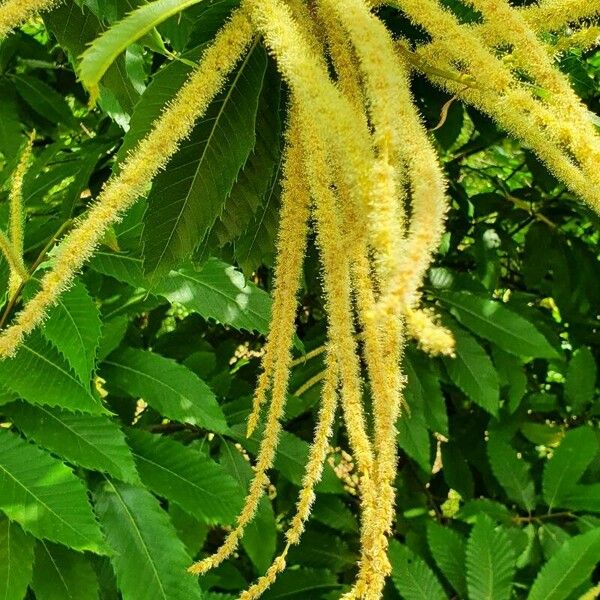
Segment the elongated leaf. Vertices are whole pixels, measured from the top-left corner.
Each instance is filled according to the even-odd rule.
[[[576,415],[589,403],[593,400],[595,391],[595,386],[597,374],[596,362],[589,348],[583,346],[575,352],[569,364],[565,385],[565,394]]]
[[[560,505],[571,510],[600,513],[600,482],[586,485],[576,485],[572,487],[560,501]]]
[[[491,433],[487,446],[487,454],[493,474],[502,486],[509,498],[524,508],[531,511],[535,505],[535,490],[533,481],[529,472],[529,465],[522,459],[517,456],[517,451],[506,442]]]
[[[32,406],[20,401],[6,406],[3,410],[20,430],[40,444],[74,464],[90,469],[108,473],[124,481],[134,483],[139,481],[132,456],[126,443],[123,434],[117,425],[107,417],[72,413],[63,410]]]
[[[397,435],[398,445],[427,473],[431,471],[430,454],[430,443],[429,434],[423,411],[421,406],[411,407],[410,412],[404,412],[400,417],[397,423],[398,434]]]
[[[343,532],[356,532],[358,528],[357,520],[354,514],[341,498],[330,495],[319,494],[315,502],[311,516],[313,519],[322,523],[333,529]]]
[[[392,567],[392,579],[396,588],[405,600],[446,600],[446,595],[436,576],[427,564],[407,547],[392,539],[389,548],[389,556]]]
[[[588,532],[565,541],[559,551],[545,564],[535,581],[527,600],[566,600],[577,587],[587,580],[597,565],[600,554],[600,528],[595,528]]]
[[[224,416],[210,388],[190,370],[172,360],[151,352],[129,348],[125,348],[111,354],[104,362],[101,367],[102,376],[106,381],[133,396],[142,398],[162,415],[173,420],[198,425],[217,432],[223,432],[228,429]]]
[[[0,361],[0,385],[14,392],[31,403],[52,406],[98,414],[107,412],[100,402],[92,396],[73,372],[59,352],[36,331],[26,338],[14,357]]]
[[[337,582],[335,575],[328,571],[323,569],[308,569],[302,568],[295,570],[288,570],[281,574],[276,581],[263,596],[264,600],[305,600],[309,598],[312,600],[319,600],[326,597],[334,590],[339,590],[340,586]]]
[[[63,96],[59,94],[56,90],[37,78],[26,75],[19,75],[14,78],[15,86],[18,92],[25,101],[32,109],[52,123],[62,123],[68,125],[74,125],[74,118],[68,105]]]
[[[452,313],[463,325],[478,335],[493,342],[505,351],[518,355],[545,358],[558,358],[560,355],[534,325],[499,302],[476,296],[466,292],[444,292],[441,296],[442,301],[449,306]]]
[[[357,560],[357,556],[351,551],[347,543],[339,537],[334,535],[330,532],[313,529],[308,529],[302,536],[299,545],[291,548],[288,557],[290,564],[298,564],[306,567],[317,568],[325,568],[337,572],[351,565]]]
[[[31,580],[34,557],[34,539],[23,531],[19,524],[9,521],[5,516],[0,516],[0,599],[5,600],[22,600],[25,596],[27,588]]]
[[[38,541],[35,552],[35,561],[32,582],[31,586],[36,595],[36,600],[97,600],[99,592],[99,587],[96,575],[88,559],[84,555],[55,544]]]
[[[189,310],[195,312],[208,319],[214,319],[219,322],[240,329],[259,332],[264,334],[268,332],[270,316],[271,300],[268,294],[251,283],[234,267],[212,258],[206,262],[199,271],[185,267],[171,273],[157,288],[156,292],[172,302],[177,302],[183,305]]]
[[[218,464],[198,451],[167,438],[132,429],[127,434],[143,483],[156,494],[176,503],[182,508],[203,522],[228,524],[233,522],[242,506],[243,490],[231,476]]]
[[[10,432],[0,429],[0,510],[38,538],[45,538],[79,550],[89,550],[98,552],[103,546],[101,534],[90,507],[83,482],[73,474],[71,470],[62,463]]]
[[[452,328],[456,343],[456,358],[444,358],[444,364],[451,379],[470,399],[492,415],[497,415],[499,404],[499,386],[497,373],[485,349],[470,335],[458,328]]]
[[[560,505],[577,483],[598,452],[598,443],[595,435],[590,427],[580,427],[579,428],[568,431],[554,452],[552,458],[545,464],[543,479],[543,497],[550,509]]]
[[[43,334],[63,355],[86,388],[89,384],[91,373],[94,367],[96,353],[101,331],[101,324],[98,309],[82,283],[77,283],[59,297],[57,305],[51,309],[43,327]]]
[[[156,0],[150,3],[142,5],[113,26],[96,39],[82,55],[79,67],[79,76],[84,86],[91,91],[93,99],[97,94],[98,85],[103,76],[118,56],[132,44],[144,36],[159,24],[188,7],[196,4],[202,0]]]
[[[167,515],[161,508],[157,500],[147,490],[116,482],[106,481],[95,494],[97,511],[109,545],[113,551],[111,559],[117,578],[118,584],[124,600],[202,600],[197,578],[186,576],[185,570],[192,562]]]
[[[433,557],[437,565],[459,596],[467,598],[467,588],[464,565],[465,561],[466,544],[464,538],[448,526],[443,526],[431,520],[427,525],[427,539]]]
[[[467,580],[469,600],[508,600],[511,594],[513,577],[515,570],[515,554],[508,535],[500,528],[496,528],[490,518],[485,515],[479,515],[468,540],[466,555]]]
[[[148,198],[148,205],[144,220],[144,267],[153,283],[179,264],[197,247],[219,215],[241,169],[245,163],[255,143],[255,122],[258,102],[266,67],[266,56],[263,48],[256,43],[248,53],[221,95],[213,102],[188,139],[181,146],[164,171],[157,176]]]

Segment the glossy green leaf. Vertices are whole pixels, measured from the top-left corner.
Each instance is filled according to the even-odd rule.
[[[596,528],[567,540],[558,551],[543,567],[536,579],[526,600],[565,600],[571,597],[571,593],[587,580],[597,566],[600,549],[600,528]]]
[[[123,600],[201,600],[202,595],[196,578],[185,575],[192,559],[187,554],[183,544],[179,539],[172,524],[156,499],[145,489],[106,480],[95,493],[97,512],[109,546],[112,550],[111,559]]]
[[[557,506],[561,506],[568,495],[577,483],[598,452],[598,443],[593,430],[588,427],[578,427],[567,432],[559,445],[554,451],[552,456],[545,465],[543,477],[543,498],[551,510]]]
[[[407,546],[401,544],[395,540],[391,540],[389,550],[389,556],[392,567],[392,579],[396,588],[405,600],[445,600],[447,597],[438,579],[431,569],[424,560],[411,551]]]
[[[92,93],[92,97],[96,96],[99,83],[106,72],[118,56],[132,44],[142,38],[155,27],[177,13],[201,1],[202,0],[156,0],[150,3],[142,5],[106,31],[91,44],[82,56],[78,71],[79,76],[84,86]]]
[[[0,599],[5,600],[22,600],[25,596],[27,588],[31,580],[34,560],[34,539],[23,531],[17,523],[11,521],[4,516],[0,516]]]
[[[108,417],[75,413],[53,408],[33,406],[22,402],[17,402],[6,406],[3,410],[21,431],[41,445],[72,463],[89,469],[108,473],[121,480],[134,483],[139,481],[132,456],[123,434],[117,424]]]
[[[31,586],[36,596],[36,600],[97,600],[99,592],[99,587],[96,575],[87,557],[62,546],[38,540],[35,551],[35,561]]]
[[[479,336],[491,341],[507,352],[518,355],[545,358],[558,358],[560,355],[539,330],[531,323],[499,302],[490,300],[464,292],[444,292],[441,296],[442,301],[447,305],[454,316],[466,327]]]
[[[470,335],[461,329],[455,328],[453,332],[456,342],[456,356],[452,358],[447,357],[443,359],[447,372],[451,379],[470,399],[492,415],[496,415],[499,407],[499,385],[497,373],[485,349]]]
[[[448,526],[444,526],[433,521],[427,523],[427,539],[431,553],[438,567],[460,597],[467,597],[467,588],[465,572],[465,561],[466,543],[463,537]]]
[[[148,204],[144,219],[144,267],[153,284],[188,257],[198,245],[220,214],[233,186],[255,143],[255,122],[258,102],[266,67],[266,53],[260,45],[254,44],[219,97],[213,102],[188,139],[182,143],[179,150],[166,167],[156,178],[148,198]]]
[[[103,549],[101,534],[89,504],[84,484],[67,466],[11,432],[0,429],[0,510],[36,537],[58,542],[78,550],[89,550],[97,552]]]
[[[0,385],[14,392],[27,401],[35,404],[52,406],[98,414],[107,412],[99,400],[93,397],[76,375],[56,348],[43,338],[39,332],[35,331],[25,339],[14,356],[0,361]]]
[[[202,522],[213,524],[217,523],[232,524],[242,507],[243,491],[237,482],[218,464],[197,450],[164,437],[129,428],[127,435],[143,483],[156,494],[176,503],[182,508]]]
[[[511,596],[515,566],[515,554],[508,536],[500,527],[495,527],[490,518],[484,515],[480,515],[474,525],[467,544],[466,555],[466,563],[468,594],[469,600],[508,600]]]
[[[101,364],[101,375],[106,381],[132,396],[143,399],[163,416],[178,421],[204,427],[212,431],[223,432],[228,429],[223,413],[216,401],[214,394],[208,386],[190,370],[172,360],[152,352],[130,348],[124,348],[113,353]]]

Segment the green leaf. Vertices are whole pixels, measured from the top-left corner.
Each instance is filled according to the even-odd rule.
[[[258,102],[266,67],[266,53],[257,42],[247,54],[225,89],[211,105],[192,133],[166,167],[156,178],[149,196],[144,221],[143,239],[144,245],[144,268],[153,283],[183,261],[199,244],[222,211],[225,202],[255,143],[255,124]]]
[[[213,524],[231,524],[242,507],[243,491],[233,478],[218,464],[197,450],[166,438],[129,428],[127,435],[143,483],[156,494],[176,503],[182,508],[202,522]]]
[[[444,357],[443,361],[449,376],[455,385],[461,389],[470,399],[492,415],[497,415],[499,406],[499,385],[497,373],[485,349],[470,335],[460,328],[452,328],[456,343],[455,358]]]
[[[171,273],[158,287],[155,292],[173,302],[178,302],[191,311],[196,312],[207,319],[212,319],[240,330],[254,331],[266,334],[269,328],[271,304],[270,296],[245,278],[243,274],[233,267],[215,259],[210,259],[197,271],[189,267],[184,267]]]
[[[35,331],[25,339],[14,356],[0,361],[0,385],[11,390],[29,402],[36,404],[52,406],[98,414],[107,412],[100,402],[92,396],[73,372],[57,349],[42,337],[39,332]]]
[[[112,550],[111,559],[117,578],[118,584],[124,600],[201,600],[201,594],[197,579],[186,574],[186,568],[190,566],[191,560],[186,551],[167,515],[161,508],[159,503],[148,491],[125,484],[106,480],[95,494],[97,512],[109,545]]]
[[[0,429],[0,509],[12,520],[16,521],[27,531],[38,537],[58,542],[78,550],[101,551],[103,546],[100,532],[88,501],[84,484],[69,468],[59,461],[10,432]]]
[[[570,360],[565,383],[565,395],[571,406],[575,415],[580,414],[587,404],[591,403],[594,398],[597,373],[596,362],[593,355],[588,347],[584,346],[578,349]]]
[[[86,388],[89,384],[91,373],[94,367],[96,352],[100,337],[101,325],[98,308],[82,283],[77,283],[60,296],[55,307],[50,310],[42,330],[45,337],[61,352]]]
[[[321,531],[311,528],[304,532],[298,545],[291,548],[288,557],[288,564],[298,564],[305,567],[324,568],[337,572],[353,564],[357,558],[354,553],[350,551],[348,544],[341,538],[326,531]]]
[[[35,551],[35,562],[31,586],[36,596],[36,600],[98,600],[99,587],[96,575],[88,559],[84,555],[55,544],[38,541]]]
[[[318,494],[311,514],[311,518],[326,525],[331,528],[346,533],[354,533],[358,531],[358,524],[355,515],[342,499],[333,495]]]
[[[263,493],[255,517],[247,526],[241,542],[242,546],[259,573],[264,573],[270,565],[275,554],[277,539],[277,525],[272,506],[268,498]],[[223,442],[221,453],[221,464],[243,490],[247,489],[253,474],[250,464],[234,444],[230,442]]]
[[[3,411],[21,431],[41,445],[72,463],[89,469],[108,473],[121,480],[134,483],[139,481],[132,456],[127,445],[123,434],[117,425],[108,417],[73,413],[57,409],[33,406],[22,402],[16,402],[5,407]]]
[[[561,500],[560,505],[572,510],[587,512],[600,512],[600,482],[587,485],[575,485],[566,493],[565,498]]]
[[[441,300],[447,305],[454,316],[466,327],[476,334],[494,343],[507,352],[521,356],[527,356],[543,358],[559,358],[560,354],[557,351],[534,325],[499,302],[494,301],[465,292],[445,292],[440,295]]]
[[[513,577],[515,572],[515,554],[509,538],[505,531],[498,527],[496,528],[490,518],[484,515],[480,515],[474,525],[467,544],[466,557],[467,580],[469,600],[508,600],[511,595]]]
[[[106,31],[91,44],[82,56],[78,71],[79,77],[83,84],[91,93],[93,99],[97,94],[99,82],[118,56],[126,50],[128,46],[139,40],[159,24],[188,7],[196,4],[202,0],[156,0],[150,3],[142,5]]]
[[[555,506],[560,506],[577,483],[598,452],[598,442],[592,429],[588,427],[580,427],[567,431],[559,446],[554,451],[552,456],[545,465],[543,477],[543,497],[551,511]]]
[[[17,523],[12,522],[4,516],[0,516],[0,599],[5,600],[22,600],[25,596],[27,588],[31,580],[34,556],[33,550],[34,546],[34,539],[25,533]]]
[[[130,348],[124,348],[111,354],[101,365],[101,374],[108,384],[112,385],[134,397],[142,398],[163,416],[180,422],[194,424],[222,434],[227,430],[225,418],[212,390],[190,370],[172,360],[151,352]]]
[[[391,540],[389,548],[389,556],[392,567],[392,579],[395,586],[405,600],[448,600],[446,595],[436,576],[424,560],[415,554],[406,546],[395,540]]]
[[[501,485],[509,498],[527,510],[532,511],[535,505],[535,489],[533,480],[529,472],[529,466],[527,462],[517,456],[517,452],[509,443],[491,432],[487,444],[487,450],[488,458],[493,474]]]
[[[340,586],[335,575],[327,570],[321,569],[315,569],[301,568],[294,570],[287,570],[280,574],[275,582],[262,597],[265,600],[305,600],[309,598],[312,600],[320,600],[325,598],[325,594],[334,590],[339,590]]]
[[[430,450],[430,439],[424,415],[421,407],[414,407],[409,405],[411,410],[403,412],[397,422],[397,438],[399,447],[406,452],[409,457],[416,461],[419,466],[427,473],[431,473]]]
[[[464,567],[465,561],[466,544],[464,538],[458,533],[447,526],[440,525],[434,521],[429,521],[427,525],[427,539],[431,553],[437,565],[459,596],[467,598],[467,586]]]
[[[596,567],[600,553],[600,528],[595,528],[581,535],[576,536],[564,542],[559,551],[543,566],[532,587],[527,600],[565,600],[570,597],[571,593],[587,580]]]
[[[16,75],[14,78],[14,84],[19,94],[23,99],[33,110],[53,124],[59,123],[73,126],[75,122],[73,115],[64,97],[51,87],[38,78],[25,75]]]

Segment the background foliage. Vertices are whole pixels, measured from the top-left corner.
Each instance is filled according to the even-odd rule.
[[[304,385],[322,371],[321,359],[299,360],[294,370],[285,429],[270,488],[236,558],[200,580],[184,574],[192,559],[214,550],[241,506],[258,438],[245,439],[244,430],[270,308],[269,296],[278,212],[278,180],[286,91],[259,41],[255,43],[205,117],[147,193],[105,240],[85,271],[13,359],[0,362],[0,596],[6,600],[231,599],[270,564],[294,506],[319,398],[319,386]],[[457,338],[456,359],[432,359],[409,343],[406,354],[408,412],[398,422],[400,447],[395,538],[390,550],[394,572],[386,597],[435,600],[439,598],[559,600],[578,598],[598,583],[597,559],[600,554],[600,438],[596,364],[600,352],[598,220],[531,155],[473,109],[452,102],[445,122],[433,133],[448,176],[452,211],[436,265],[429,273],[425,296]],[[193,62],[236,2],[231,0],[204,1],[173,17],[118,57],[101,81],[98,107],[90,110],[75,68],[86,45],[140,2],[133,0],[67,0],[43,19],[30,24],[0,44],[0,150],[2,154],[0,224],[7,224],[7,186],[26,132],[37,130],[33,162],[25,180],[26,260],[41,272],[52,263],[52,241],[71,226],[184,81],[190,64],[164,57],[166,48]],[[355,481],[343,431],[338,431],[311,521],[300,547],[290,553],[289,567],[265,598],[337,598],[353,577],[357,545]],[[296,347],[298,357],[323,343],[325,326],[317,264],[312,250],[306,260]],[[600,52],[572,52],[559,60],[590,110],[600,113]],[[428,126],[434,130],[449,98],[415,75],[414,92]],[[414,40],[423,36],[388,8],[381,11],[393,29]],[[15,309],[4,297],[3,323]],[[22,292],[25,299],[35,291],[35,277]],[[1,264],[2,290],[7,287],[8,270]]]

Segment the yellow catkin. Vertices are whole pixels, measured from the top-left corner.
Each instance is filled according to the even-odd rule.
[[[0,250],[7,261],[9,266],[11,277],[15,277],[19,280],[26,280],[28,277],[28,273],[22,259],[21,255],[17,254],[9,238],[4,231],[0,231]]]
[[[262,362],[262,371],[258,381],[253,400],[253,409],[247,421],[247,435],[250,436],[258,424],[260,415],[260,409],[266,398],[275,366],[289,363],[289,359],[295,325],[295,318],[297,301],[296,296],[300,279],[307,238],[307,209],[302,199],[308,197],[308,192],[305,188],[299,166],[300,152],[290,139],[286,151],[293,156],[287,156],[284,162],[286,166],[286,197],[290,198],[281,216],[281,223],[277,245],[277,262],[275,273],[271,322]],[[297,136],[298,127],[296,111],[292,108],[289,129],[291,135]]]
[[[217,566],[229,557],[236,549],[247,525],[253,518],[268,480],[266,474],[273,462],[281,430],[280,420],[284,414],[290,369],[292,360],[289,340],[273,338],[280,344],[280,348],[273,347],[272,386],[271,398],[264,431],[256,461],[255,471],[244,505],[234,528],[227,536],[220,548],[212,555],[192,565],[188,571],[195,574],[201,574]],[[309,193],[304,184],[303,162],[297,123],[291,121],[292,126],[288,134],[288,145],[284,170],[279,242],[280,246],[279,253],[288,242],[288,237],[296,238],[296,247],[301,255],[290,258],[297,264],[293,266],[283,263],[281,253],[277,265],[278,270],[277,279],[281,282],[287,277],[286,272],[289,268],[294,278],[298,278],[302,262],[309,207]],[[291,340],[294,327],[293,322],[284,324]],[[295,294],[291,300],[295,308]],[[287,296],[289,290],[281,289]],[[290,284],[297,288],[297,281]]]
[[[5,37],[14,29],[24,24],[25,22],[38,13],[51,8],[58,3],[59,0],[6,0],[0,7],[0,39]]]
[[[245,14],[237,11],[217,35],[212,45],[205,51],[201,62],[171,104],[157,121],[152,130],[125,162],[118,175],[109,181],[95,203],[78,225],[61,243],[55,256],[52,270],[45,274],[41,281],[41,289],[26,305],[16,318],[14,323],[0,335],[0,358],[13,354],[24,336],[35,328],[42,320],[47,310],[67,287],[92,253],[108,227],[115,223],[145,190],[147,185],[175,152],[180,141],[190,133],[196,119],[203,114],[210,102],[223,85],[226,77],[252,39],[253,30]]]
[[[537,4],[533,4],[522,9],[523,18],[537,31],[551,31],[560,29],[570,23],[573,23],[585,18],[591,17],[600,13],[600,5],[594,0],[542,0]]]
[[[557,52],[562,52],[572,48],[577,48],[583,51],[586,51],[600,45],[600,26],[591,26],[589,27],[584,27],[564,36],[560,37],[552,48]]]
[[[12,175],[9,196],[9,236],[16,255],[23,258],[24,242],[24,226],[25,212],[23,202],[23,181],[28,168],[31,157],[35,133],[34,131],[28,138],[28,140],[20,156],[16,169]],[[9,282],[9,296],[12,297],[16,292],[23,279],[15,272],[11,271]]]
[[[422,350],[433,356],[443,355],[444,356],[454,356],[455,348],[455,340],[451,332],[446,328],[438,324],[435,315],[432,310],[426,309],[417,309],[411,308],[405,311],[406,326],[408,335],[415,339]]]
[[[315,499],[315,487],[321,479],[329,448],[329,441],[331,437],[338,402],[337,397],[337,386],[338,382],[337,368],[333,354],[330,350],[327,354],[327,370],[321,396],[321,404],[316,423],[314,439],[309,451],[308,459],[303,478],[295,513],[285,534],[286,542],[284,549],[274,560],[264,576],[260,577],[249,589],[242,593],[239,600],[254,600],[260,597],[274,582],[279,574],[285,567],[285,561],[290,547],[298,544],[310,515],[311,509]]]

